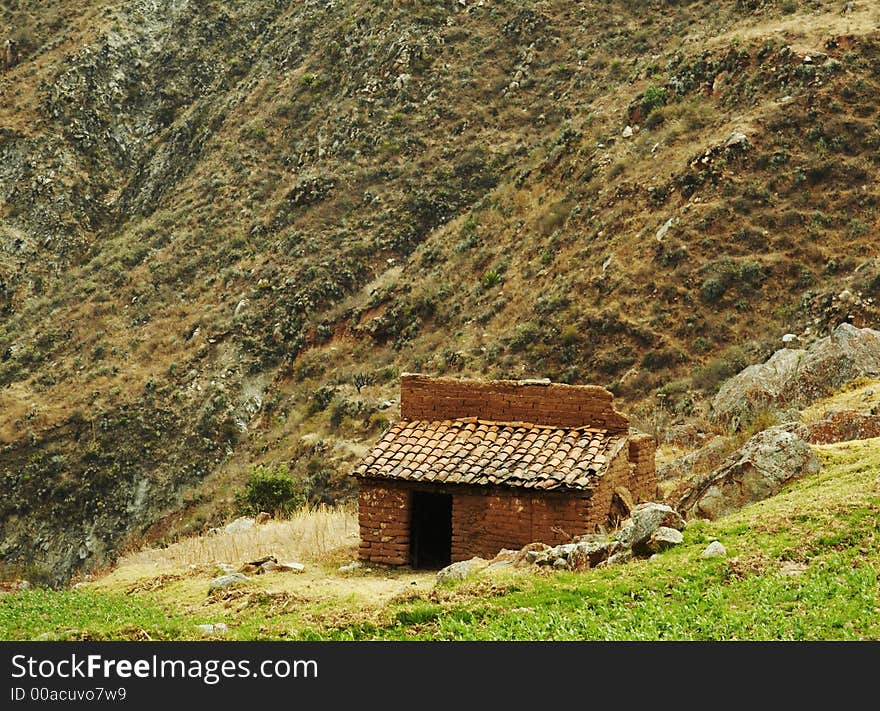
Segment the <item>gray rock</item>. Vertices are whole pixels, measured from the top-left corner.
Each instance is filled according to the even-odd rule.
[[[685,528],[686,523],[680,514],[668,505],[650,502],[645,502],[634,507],[632,513],[633,530],[632,537],[632,547],[638,553],[640,548],[644,548],[646,543],[658,528],[665,527],[681,530]]]
[[[627,519],[622,522],[618,530],[612,534],[612,538],[622,546],[628,548],[632,546],[634,533],[634,525],[632,519]]]
[[[482,558],[476,557],[469,560],[453,563],[439,571],[437,575],[437,584],[461,581],[474,575],[488,566],[488,561]]]
[[[301,563],[293,561],[282,561],[275,564],[273,570],[280,572],[286,572],[301,573],[305,571],[305,565]]]
[[[525,559],[527,563],[534,564],[539,564],[542,562],[547,560],[548,556],[548,549],[544,550],[528,550],[525,554]]]
[[[562,557],[557,557],[553,562],[553,567],[560,569],[568,569],[570,566],[569,562],[566,558]]]
[[[225,634],[228,630],[226,623],[214,623],[212,624],[206,624],[196,625],[197,629],[206,634]]]
[[[657,480],[680,479],[688,479],[707,474],[719,466],[730,453],[734,447],[732,438],[718,436],[714,438],[701,448],[665,463],[657,469]]]
[[[350,572],[358,569],[362,567],[362,563],[359,561],[353,561],[348,564],[340,566],[337,571],[345,573]]]
[[[724,145],[729,148],[734,147],[748,147],[748,137],[742,132],[735,131],[730,134]]]
[[[612,555],[605,561],[604,565],[611,565],[627,563],[633,559],[634,555],[631,550],[628,549],[622,550]]]
[[[662,526],[653,532],[647,542],[646,546],[649,551],[653,553],[658,553],[671,547],[683,543],[683,534],[678,529]]]
[[[807,442],[791,431],[792,427],[783,425],[767,429],[754,436],[705,480],[688,491],[678,502],[678,509],[701,517],[714,519],[737,510],[749,503],[767,498],[779,492],[785,483],[817,472],[820,466],[817,456]]]
[[[616,540],[606,540],[602,541],[583,541],[577,544],[573,555],[580,561],[588,561],[590,567],[594,567],[621,549],[622,545]]]
[[[656,231],[655,237],[658,242],[662,241],[668,232],[670,228],[674,225],[676,221],[676,217],[671,217]]]
[[[718,541],[713,541],[703,550],[699,557],[703,559],[722,557],[726,557],[727,553],[726,548]]]
[[[860,377],[880,375],[880,331],[867,328],[859,328],[843,322],[830,335],[815,342],[807,349],[780,349],[764,363],[750,366],[724,383],[712,402],[710,415],[713,421],[737,429],[751,421],[762,411],[783,412],[788,409],[803,407],[831,394]]]
[[[249,578],[240,573],[232,573],[217,577],[210,581],[208,592],[210,594],[216,591],[226,589],[249,581]]]
[[[250,517],[240,517],[227,524],[223,529],[225,533],[234,534],[244,532],[253,529],[255,525],[255,519]]]

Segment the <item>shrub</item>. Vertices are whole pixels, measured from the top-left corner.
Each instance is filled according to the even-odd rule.
[[[716,277],[712,277],[705,280],[701,288],[701,299],[707,303],[714,303],[721,299],[726,291],[726,288],[722,280]]]
[[[240,508],[249,513],[257,513],[266,510],[274,515],[288,514],[302,507],[305,503],[305,498],[298,483],[291,476],[288,467],[283,464],[273,469],[264,465],[256,465],[250,470],[243,495],[239,498]]]
[[[335,389],[333,386],[321,386],[314,391],[310,399],[307,411],[309,416],[313,415],[326,409],[334,397]]]
[[[645,90],[641,100],[641,105],[643,112],[646,117],[653,111],[663,106],[667,103],[667,93],[665,88],[652,85]]]

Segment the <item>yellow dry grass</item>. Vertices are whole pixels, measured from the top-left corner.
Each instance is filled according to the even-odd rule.
[[[223,529],[206,535],[185,537],[164,548],[150,548],[131,553],[120,559],[117,568],[149,567],[158,572],[184,567],[226,563],[236,565],[268,555],[273,555],[280,561],[327,563],[354,558],[358,538],[357,511],[351,507],[322,507],[296,512],[287,520],[274,520],[244,531],[228,533]]]
[[[801,411],[800,420],[805,423],[812,423],[824,419],[830,411],[853,410],[864,412],[880,405],[880,379],[861,378],[849,384],[843,391],[832,396],[817,401],[808,407]]]

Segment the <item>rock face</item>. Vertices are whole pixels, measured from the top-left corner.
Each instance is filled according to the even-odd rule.
[[[828,337],[818,340],[807,349],[781,349],[763,364],[749,366],[724,384],[712,402],[711,415],[714,421],[736,429],[755,418],[762,410],[781,412],[806,405],[831,394],[856,378],[880,374],[880,332],[867,328],[858,328],[843,322]]]
[[[689,490],[677,504],[678,510],[713,520],[737,510],[749,503],[765,499],[779,492],[783,485],[789,481],[817,472],[820,465],[815,453],[803,439],[791,431],[791,426],[780,426],[767,429],[754,436],[703,482]]]
[[[816,444],[826,444],[838,442],[880,437],[880,414],[861,413],[852,409],[827,413],[825,418],[819,421],[803,425],[798,428],[798,433],[811,443]]]
[[[714,438],[702,447],[694,451],[670,461],[657,468],[657,475],[658,480],[689,478],[714,470],[726,457],[733,447],[732,438],[718,437]]]

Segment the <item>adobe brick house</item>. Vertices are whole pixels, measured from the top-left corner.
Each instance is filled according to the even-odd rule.
[[[376,563],[434,568],[475,556],[492,557],[502,548],[518,548],[536,540],[553,545],[616,523],[633,502],[656,497],[655,446],[653,437],[630,430],[628,419],[614,409],[611,393],[601,387],[551,384],[547,381],[473,381],[431,378],[405,373],[401,379],[401,420],[392,426],[353,472],[359,482],[360,559]]]

